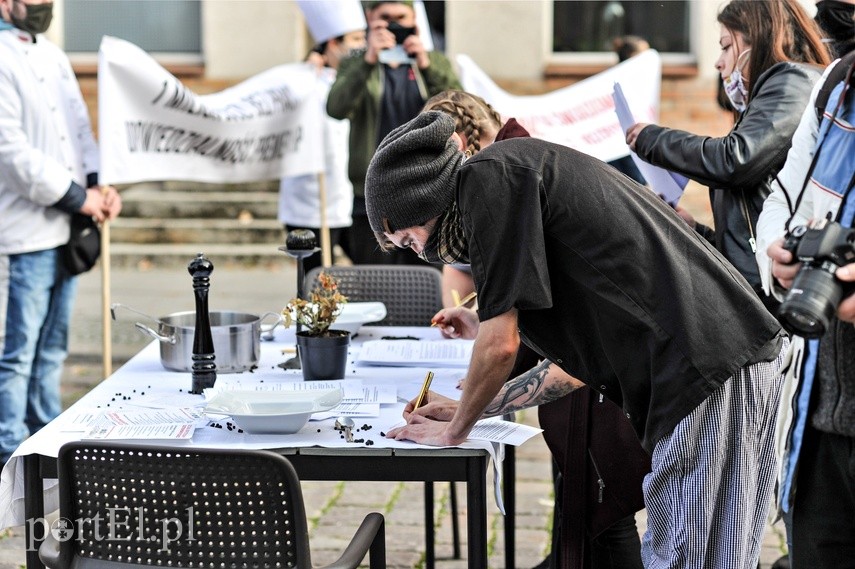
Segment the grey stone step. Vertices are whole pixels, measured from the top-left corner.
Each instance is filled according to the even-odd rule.
[[[173,244],[154,243],[150,244],[122,243],[111,243],[110,250],[111,267],[148,269],[154,267],[186,267],[200,251],[214,263],[215,269],[219,266],[234,268],[249,267],[280,268],[289,263],[294,263],[293,259],[277,248],[283,244],[275,241],[274,243],[228,244],[219,243]]]
[[[114,220],[110,226],[111,241],[115,244],[122,243],[152,244],[163,243],[183,243],[188,244],[197,243],[250,244],[278,243],[284,245],[285,237],[283,226],[274,219],[260,219],[247,216],[242,219],[207,219],[197,218],[187,219],[145,218],[127,217],[123,215]]]
[[[134,187],[122,192],[122,216],[126,217],[175,219],[179,218],[226,219],[237,219],[248,216],[264,219],[275,219],[278,211],[278,193],[245,191],[241,190],[200,192],[178,190],[172,191],[162,191],[145,187]]]
[[[237,184],[204,183],[200,182],[182,181],[150,182],[140,184],[136,184],[132,187],[139,187],[144,185],[151,188],[157,188],[163,191],[170,191],[215,192],[223,191],[266,192],[278,193],[279,189],[279,180],[269,180],[265,181],[249,182]]]

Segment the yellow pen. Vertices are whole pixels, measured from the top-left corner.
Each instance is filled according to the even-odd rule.
[[[475,291],[471,292],[461,299],[458,294],[456,290],[452,290],[452,294],[455,298],[454,301],[456,306],[464,306],[473,300],[477,297],[477,293]],[[432,322],[430,326],[433,327],[437,326],[438,322]]]
[[[419,408],[428,392],[431,383],[434,375],[432,371],[428,371],[418,396],[414,405],[414,410]]]

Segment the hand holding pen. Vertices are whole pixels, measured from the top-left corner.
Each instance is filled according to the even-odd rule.
[[[422,387],[415,401],[413,408],[415,410],[419,408],[423,402],[426,402],[426,397],[429,390],[430,385],[434,376],[433,371],[428,371],[423,383]]]
[[[425,417],[433,420],[442,421],[450,421],[454,415],[458,405],[457,401],[434,392],[430,392],[429,388],[434,374],[429,371],[424,382],[422,388],[416,398],[406,404],[403,414],[404,419],[408,421],[415,417]]]
[[[461,299],[459,294],[456,289],[452,289],[451,294],[455,307],[465,307],[469,303],[475,300],[477,296],[477,294],[474,290]],[[435,315],[431,322],[431,327],[437,326],[440,323]]]

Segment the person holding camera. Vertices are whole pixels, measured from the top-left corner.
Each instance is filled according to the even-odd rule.
[[[115,218],[121,210],[121,199],[115,188],[98,186],[98,151],[83,98],[67,56],[44,36],[51,22],[53,4],[39,0],[0,0],[0,135],[0,335],[0,468],[27,436],[36,432],[61,412],[60,381],[68,349],[69,327],[77,284],[76,269],[63,253],[71,235],[72,215],[81,214],[101,221]]]
[[[324,141],[325,209],[321,208],[321,182],[316,174],[283,177],[280,182],[278,220],[283,223],[286,233],[298,229],[307,229],[320,237],[324,220],[328,227],[331,246],[339,245],[346,253],[347,247],[345,235],[352,222],[351,213],[353,198],[352,185],[347,175],[349,121],[332,119],[324,113],[323,130]],[[366,39],[364,10],[358,0],[298,0],[298,4],[316,44],[305,60],[318,68],[317,88],[322,91],[321,107],[325,107],[327,94],[335,78],[340,61],[352,51],[364,48]],[[303,268],[306,273],[322,264],[322,255],[319,251],[303,259]]]
[[[787,526],[791,566],[796,569],[855,568],[855,326],[855,189],[855,54],[854,50],[828,68],[822,81],[816,86],[795,135],[787,160],[759,217],[757,258],[766,291],[782,300],[780,312],[783,324],[794,334],[780,410],[779,427],[782,462],[779,477],[779,506]]]
[[[428,98],[444,90],[461,87],[449,60],[440,52],[426,50],[418,34],[414,7],[411,0],[368,1],[366,15],[368,26],[367,48],[342,61],[327,100],[327,112],[332,118],[350,120],[348,173],[354,189],[353,223],[348,233],[348,251],[354,264],[423,264],[416,256],[406,250],[391,256],[379,252],[367,219],[364,196],[364,181],[369,162],[378,144],[389,132],[417,115]]]
[[[710,188],[710,199],[715,229],[698,224],[685,211],[680,213],[731,262],[748,281],[773,314],[777,308],[777,302],[763,294],[756,261],[756,223],[764,201],[770,192],[770,183],[783,165],[793,135],[813,87],[830,58],[817,26],[797,0],[764,1],[732,0],[719,13],[721,55],[715,65],[724,84],[725,91],[738,116],[732,130],[723,137],[703,136],[655,125],[639,123],[627,130],[627,142],[642,160],[683,175]]]
[[[462,442],[505,384],[522,340],[549,361],[510,383],[530,407],[557,398],[586,384],[619,406],[652,460],[652,472],[645,477],[643,491],[649,526],[641,544],[644,566],[697,569],[743,569],[756,566],[775,479],[774,427],[782,379],[779,371],[788,342],[778,323],[735,269],[655,194],[599,160],[569,148],[533,138],[514,138],[491,144],[467,160],[452,116],[429,110],[392,132],[382,141],[368,169],[365,188],[368,217],[380,247],[410,248],[430,262],[470,264],[480,302],[475,343],[460,404],[432,406],[434,393],[425,407],[405,409],[406,425],[389,431],[386,436],[437,446],[455,446]],[[467,322],[444,318],[434,320],[464,333]]]

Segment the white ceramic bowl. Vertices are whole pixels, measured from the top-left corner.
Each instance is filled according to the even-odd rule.
[[[332,329],[349,331],[352,337],[363,324],[379,321],[386,317],[387,313],[385,305],[381,302],[348,302],[343,306],[342,311],[331,326]]]
[[[244,390],[222,391],[213,396],[206,406],[206,413],[231,416],[237,426],[247,433],[266,434],[289,434],[296,433],[306,424],[313,413],[327,411],[339,405],[343,395],[342,388],[331,390],[299,392],[291,391],[258,391]]]

